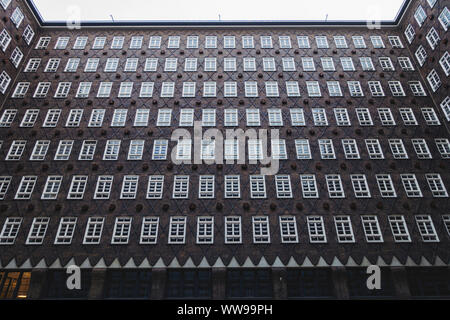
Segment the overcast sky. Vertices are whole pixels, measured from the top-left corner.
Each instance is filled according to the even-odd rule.
[[[222,20],[324,20],[328,13],[328,20],[393,20],[398,12],[404,0],[274,0],[177,0],[59,0],[34,0],[44,20],[51,21],[72,20],[77,13],[78,7],[81,14],[81,20],[111,20],[110,15],[116,20],[218,20],[220,14]]]

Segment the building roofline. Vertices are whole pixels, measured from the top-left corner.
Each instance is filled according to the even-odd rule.
[[[123,28],[144,27],[148,28],[167,27],[179,28],[190,27],[199,27],[203,28],[207,27],[222,28],[247,27],[252,28],[277,27],[281,28],[292,27],[365,27],[371,26],[369,21],[334,20],[330,21],[308,20],[253,20],[249,21],[241,20],[230,20],[224,21],[206,20],[196,21],[198,20],[185,21],[175,20],[177,21],[163,20],[159,21],[155,20],[135,21],[97,21],[81,21],[81,28],[102,28],[106,27]],[[41,27],[46,28],[59,28],[68,26],[67,21],[45,21],[39,11],[33,0],[25,0],[27,5]],[[386,20],[380,21],[381,27],[396,27],[400,24],[403,17],[412,0],[404,0],[394,20]]]

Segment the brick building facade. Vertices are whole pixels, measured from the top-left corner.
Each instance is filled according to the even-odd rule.
[[[270,24],[165,25],[128,23],[106,24],[87,23],[79,30],[68,30],[64,24],[42,22],[31,2],[2,0],[1,17],[2,70],[0,124],[0,298],[272,298],[445,297],[450,295],[450,203],[448,198],[450,145],[449,138],[450,104],[447,79],[450,69],[448,50],[449,1],[406,1],[395,23],[383,23],[380,29],[369,29],[364,23]],[[260,174],[267,165],[249,162],[264,156],[262,135],[250,140],[236,155],[234,142],[203,138],[195,144],[194,121],[201,123],[203,133],[214,127],[225,136],[226,130],[275,129],[279,137],[269,136],[268,150],[280,167],[274,174]],[[66,266],[75,265],[82,267],[82,290],[70,291],[65,288]],[[382,290],[371,291],[366,288],[366,266],[378,264],[382,271]],[[205,161],[221,149],[217,146],[225,144],[225,157],[237,157],[245,163],[194,163],[196,156]],[[181,143],[172,137],[177,128],[192,138]],[[427,53],[423,63],[418,52],[420,45]]]

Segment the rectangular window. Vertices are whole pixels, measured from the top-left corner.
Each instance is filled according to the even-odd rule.
[[[196,93],[196,83],[194,82],[183,82],[183,87],[182,96],[185,97],[195,97]]]
[[[331,139],[319,139],[318,141],[320,153],[322,159],[336,159],[333,142]]]
[[[364,96],[364,94],[363,92],[359,81],[347,81],[347,82],[349,89],[350,95],[353,97]]]
[[[11,145],[5,160],[9,161],[20,160],[23,153],[24,152],[27,141],[23,140],[14,140]]]
[[[269,125],[272,126],[283,126],[283,122],[282,113],[281,109],[268,109]]]
[[[310,243],[326,243],[327,241],[324,222],[323,217],[319,216],[307,216],[307,221]]]
[[[435,141],[437,148],[443,159],[449,159],[450,157],[450,140],[448,139],[440,138],[436,138]]]
[[[73,176],[69,190],[68,194],[67,199],[83,199],[84,194],[86,187],[88,179],[88,176]]]
[[[242,47],[246,49],[249,49],[254,48],[254,40],[253,36],[243,36],[242,39]]]
[[[426,36],[427,41],[433,51],[435,49],[437,45],[440,40],[440,38],[437,32],[434,27],[431,27],[429,31]]]
[[[214,217],[198,217],[197,220],[197,244],[213,244],[214,242]]]
[[[34,127],[36,121],[39,114],[39,109],[28,109],[25,113],[20,124],[20,127]]]
[[[104,151],[103,160],[117,160],[119,156],[120,147],[121,143],[121,140],[107,140],[106,143],[105,149]]]
[[[35,35],[33,28],[32,29],[30,25],[27,25],[27,26],[23,32],[23,34],[22,35],[25,40],[25,42],[28,44],[26,45],[30,45],[31,41],[34,37],[34,33]]]
[[[275,180],[276,188],[277,198],[293,198],[292,191],[290,177],[289,175],[275,175]]]
[[[45,237],[48,226],[50,219],[51,218],[43,217],[35,217],[30,228],[27,239],[25,243],[25,244],[30,245],[38,245],[42,244]]]
[[[185,176],[178,175],[174,176],[173,191],[173,198],[176,199],[184,199],[188,198],[189,194],[189,176]]]
[[[26,200],[31,199],[32,193],[36,184],[37,180],[37,176],[23,176],[21,180],[20,184],[18,188],[14,199],[17,200]]]
[[[319,198],[319,195],[315,175],[309,174],[304,174],[300,175],[300,181],[302,189],[302,193],[304,198]]]
[[[0,75],[0,92],[4,95],[8,87],[11,82],[11,78],[4,70]]]
[[[297,155],[297,159],[311,159],[311,153],[309,141],[308,139],[296,139],[295,142],[296,151]]]
[[[185,217],[170,217],[169,234],[168,239],[168,243],[171,244],[184,244],[185,242],[186,230],[186,222],[187,218]]]
[[[91,91],[92,82],[80,82],[76,95],[77,98],[87,98],[89,97],[90,89]]]
[[[246,114],[247,126],[260,126],[260,114],[259,109],[246,109]]]
[[[284,139],[272,139],[271,142],[271,147],[272,153],[271,155],[273,159],[284,160],[288,159],[287,151],[286,147],[286,143]]]
[[[431,192],[432,192],[433,197],[448,197],[448,194],[444,184],[440,175],[441,174],[435,173],[427,173],[429,174],[425,174],[425,176]]]
[[[127,160],[142,160],[143,153],[144,151],[144,145],[145,141],[143,140],[131,140],[129,150],[128,156]]]
[[[214,186],[215,176],[209,175],[201,175],[199,178],[199,196],[198,194],[199,199],[209,198],[211,199],[215,197],[214,194]]]
[[[109,98],[110,96],[111,91],[112,87],[112,82],[101,82],[98,90],[97,97],[98,98]]]
[[[383,238],[380,227],[379,225],[377,216],[371,216],[363,215],[365,216],[361,216],[361,219],[366,240],[368,243],[377,242],[383,242]]]
[[[139,176],[127,175],[125,175],[123,179],[121,192],[120,197],[120,199],[135,199],[136,197],[137,190],[138,188]]]
[[[351,124],[349,116],[346,108],[334,108],[333,110],[335,117],[337,126],[351,126]]]
[[[198,36],[188,36],[187,38],[187,42],[186,46],[189,50],[189,48],[195,49],[193,48],[198,48]]]
[[[382,150],[381,147],[380,143],[378,139],[365,139],[365,142],[366,146],[369,156],[370,159],[384,159],[384,155]]]
[[[11,127],[11,125],[16,116],[18,111],[15,109],[6,109],[3,113],[0,119],[0,127],[4,127],[3,128],[7,127]]]
[[[318,81],[306,81],[308,96],[311,97],[321,97],[321,92]]]
[[[397,197],[396,191],[395,191],[391,176],[388,174],[379,174],[375,176],[376,178],[380,193],[382,197],[386,198]]]
[[[167,156],[168,146],[168,140],[155,140],[154,143],[153,147],[152,160],[166,160]]]
[[[436,232],[431,216],[427,215],[416,215],[415,217],[416,223],[420,233],[423,242],[439,242],[439,238]]]
[[[390,108],[378,108],[378,112],[382,126],[390,126],[397,125],[393,116]]]
[[[106,37],[96,37],[92,46],[92,49],[96,50],[103,49],[105,45],[106,41]]]
[[[114,178],[113,176],[99,176],[98,178],[94,195],[93,199],[109,199],[112,188],[112,186]]]
[[[250,184],[251,198],[266,198],[266,193],[265,176],[257,175],[250,175]]]
[[[434,109],[432,108],[423,108],[421,109],[423,117],[426,122],[426,124],[430,126],[437,125],[441,125],[441,124],[437,115]]]
[[[25,67],[24,72],[36,72],[41,63],[41,58],[31,58],[28,62],[27,66]]]
[[[298,243],[298,236],[296,218],[291,216],[279,216],[281,242],[284,243]]]
[[[440,64],[446,76],[449,76],[450,74],[450,55],[448,51],[446,51],[442,56],[439,61]]]
[[[4,200],[10,185],[12,178],[11,176],[0,176],[0,200]]]
[[[225,198],[240,198],[240,176],[238,175],[225,175]]]
[[[433,92],[436,92],[437,90],[441,85],[442,84],[440,79],[435,69],[434,69],[430,71],[431,72],[427,75],[427,79],[431,87]]]
[[[269,220],[267,216],[253,216],[252,218],[253,232],[253,243],[270,243],[270,241]]]
[[[432,157],[431,153],[429,149],[425,139],[411,139],[412,144],[417,155],[418,159],[431,159]]]
[[[225,109],[224,112],[224,126],[237,126],[238,124],[238,110],[236,109]]]
[[[391,151],[394,159],[408,159],[408,155],[403,143],[404,142],[400,139],[390,139],[388,140],[390,147]]]
[[[225,219],[225,244],[238,244],[242,242],[242,232],[241,217],[239,216],[227,216],[223,219]]]
[[[176,160],[190,160],[191,158],[191,151],[192,141],[193,140],[184,138],[180,140],[179,139],[176,148],[177,146]]]
[[[116,217],[115,222],[111,244],[127,244],[129,240],[131,229],[132,218],[128,217]]]
[[[335,216],[334,218],[336,230],[338,241],[340,243],[353,243],[355,242],[354,235],[351,223],[350,217],[348,216]]]
[[[157,242],[158,233],[159,221],[159,217],[144,217],[142,220],[141,234],[140,239],[140,244],[156,244]]]
[[[102,230],[103,232],[104,218],[102,217],[89,217],[86,227],[83,243],[84,244],[99,244],[101,240]]]
[[[400,115],[401,117],[405,126],[418,125],[418,123],[414,114],[414,113],[411,108],[401,108],[399,109]]]
[[[2,229],[0,233],[0,245],[13,245],[18,234],[22,222],[22,218],[16,217],[8,217],[6,219]]]
[[[347,159],[360,159],[360,156],[357,144],[355,139],[342,139],[342,144],[346,160]]]
[[[60,221],[55,239],[54,244],[71,244],[73,237],[76,228],[77,218],[73,217],[64,217],[60,219]]]
[[[306,48],[310,48],[310,45],[308,36],[297,36],[297,40],[299,48],[303,49]]]
[[[148,125],[150,110],[148,109],[137,109],[136,111],[134,123],[133,125],[136,127],[147,127]]]
[[[345,198],[345,195],[340,175],[336,174],[332,175],[325,175],[328,190],[330,199],[331,198]]]
[[[446,7],[445,6],[438,18],[444,30],[447,31],[449,26],[450,26],[450,10]]]
[[[419,5],[416,10],[414,14],[415,19],[419,26],[420,28],[426,19],[427,17],[427,16],[422,6],[420,5]]]
[[[55,93],[54,98],[65,98],[67,97],[71,87],[72,83],[70,82],[60,82]]]
[[[149,176],[146,199],[162,199],[164,187],[164,176],[158,175],[151,175]]]
[[[234,36],[227,36],[223,37],[223,47],[226,49],[232,49],[236,48],[236,41]]]
[[[421,191],[415,174],[401,174],[400,177],[406,193],[407,197],[421,197],[423,196]]]
[[[54,160],[68,160],[70,156],[74,141],[72,140],[60,140],[55,156]]]
[[[390,226],[393,236],[395,242],[411,242],[411,240],[407,226],[403,215],[390,215],[392,216],[388,216],[388,218]]]
[[[257,82],[253,81],[246,81],[245,84],[245,97],[258,97],[258,93]]]
[[[354,175],[350,175],[354,192],[356,198],[370,198],[371,196],[369,188],[366,177],[364,174],[352,174]]]
[[[144,70],[146,72],[153,72],[157,71],[158,59],[159,58],[147,58],[145,63]]]
[[[306,123],[303,110],[302,108],[292,108],[291,110],[290,108],[291,121],[291,125],[294,126],[305,126],[306,124]]]
[[[96,140],[84,140],[81,148],[78,160],[93,160],[95,153],[97,142]]]
[[[45,157],[49,148],[50,142],[50,140],[37,140],[34,147],[31,155],[30,158],[31,161],[41,161],[45,160]]]

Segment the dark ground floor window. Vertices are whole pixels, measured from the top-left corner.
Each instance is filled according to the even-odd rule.
[[[262,269],[256,270],[252,269],[248,270],[245,269],[241,270],[236,270],[230,269],[227,271],[226,290],[227,298],[271,298],[273,295],[273,289],[271,271],[270,269]]]
[[[149,299],[151,294],[151,270],[110,270],[107,273],[104,289],[104,298],[141,299]]]
[[[443,268],[437,267],[425,268],[421,267],[417,268],[412,267],[407,269],[407,274],[408,282],[410,290],[412,296],[421,297],[450,297],[450,270],[444,266]]]
[[[329,298],[333,297],[333,290],[331,274],[331,270],[326,268],[322,269],[298,269],[288,270],[287,275],[287,284],[288,298]]]
[[[208,299],[212,297],[212,285],[211,270],[168,270],[167,275],[166,289],[165,296],[170,299],[189,298],[197,298]]]
[[[70,275],[71,274],[67,274],[65,270],[54,270],[48,271],[47,275],[46,284],[46,288],[44,291],[44,298],[51,299],[87,299],[90,288],[91,278],[91,270],[81,269],[81,288],[69,290],[67,287],[67,280]]]
[[[31,272],[6,272],[0,271],[0,299],[24,299],[28,297],[28,292],[30,284],[31,276]]]
[[[372,275],[366,273],[368,268],[351,267],[353,268],[346,268],[347,274],[347,281],[349,292],[350,298],[370,298],[377,297],[384,298],[391,297],[395,296],[395,290],[393,284],[391,273],[389,268],[380,268],[381,272],[381,289],[376,289],[370,290],[367,286],[367,279]]]

